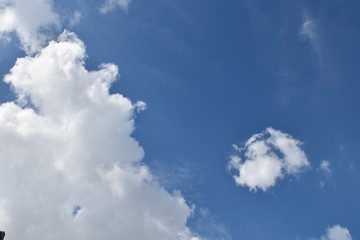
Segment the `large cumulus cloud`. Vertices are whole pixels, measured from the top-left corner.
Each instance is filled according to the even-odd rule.
[[[36,56],[20,58],[4,80],[9,83],[18,97],[16,102],[3,103],[0,107],[0,225],[7,233],[7,240],[44,239],[64,239],[71,240],[86,239],[93,240],[104,239],[181,240],[198,239],[186,226],[187,220],[193,211],[180,194],[167,192],[155,181],[147,166],[141,162],[145,152],[131,135],[134,129],[134,112],[138,106],[144,107],[143,103],[135,104],[120,94],[109,94],[109,87],[118,75],[117,65],[103,63],[98,71],[89,71],[84,68],[85,46],[74,34],[65,31],[57,41],[53,41]]]

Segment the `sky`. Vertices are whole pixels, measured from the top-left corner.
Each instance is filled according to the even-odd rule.
[[[359,215],[360,211],[360,129],[359,96],[360,60],[360,2],[353,0],[272,0],[215,1],[211,0],[0,0],[0,192],[0,229],[6,232],[6,240],[114,239],[131,240],[353,240],[360,239]]]

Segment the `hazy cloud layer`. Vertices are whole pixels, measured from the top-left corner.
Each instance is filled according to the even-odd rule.
[[[73,27],[74,26],[80,23],[82,17],[82,13],[80,11],[76,10],[76,12],[75,10],[71,18],[69,18],[69,26]]]
[[[124,10],[127,10],[129,5],[130,4],[132,0],[105,0],[104,4],[101,6],[100,11],[100,12],[104,14],[109,12],[119,7]]]
[[[192,208],[188,206],[182,196],[176,193],[170,194],[154,180],[146,165],[141,162],[145,152],[131,135],[134,129],[134,110],[146,108],[143,102],[133,104],[126,98],[119,94],[109,94],[109,87],[118,75],[117,65],[103,63],[98,71],[89,71],[84,68],[85,46],[74,34],[65,31],[57,41],[53,41],[36,56],[20,58],[4,80],[12,86],[18,97],[18,102],[8,102],[0,105],[0,227],[7,232],[7,240],[44,239],[90,240],[107,239],[180,240],[199,239],[186,227],[186,223],[192,212]]]
[[[12,33],[16,33],[20,39],[23,49],[29,53],[33,53],[39,50],[49,37],[49,35],[45,32],[50,30],[52,26],[58,26],[60,22],[59,17],[53,10],[52,1],[50,0],[0,0],[0,37],[7,38]]]
[[[250,188],[250,190],[255,190],[260,189],[264,191],[268,190],[271,187],[275,186],[277,181],[287,175],[293,175],[299,173],[310,166],[305,153],[301,148],[301,142],[289,135],[273,128],[267,128],[263,133],[255,134],[242,146],[233,145],[237,154],[232,155],[228,165],[229,169],[235,169],[239,173],[233,176],[236,184],[240,186],[245,186]]]

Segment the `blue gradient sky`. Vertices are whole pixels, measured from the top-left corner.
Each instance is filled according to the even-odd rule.
[[[76,10],[81,11],[82,17],[78,25],[66,27],[75,33],[86,43],[88,58],[86,63],[88,69],[96,69],[101,62],[113,62],[119,66],[121,77],[111,88],[111,92],[119,92],[133,101],[141,100],[147,103],[147,110],[137,115],[135,137],[145,150],[145,161],[167,191],[180,190],[188,202],[196,205],[195,216],[189,220],[190,227],[204,236],[219,240],[227,234],[234,239],[272,239],[276,240],[305,239],[322,236],[328,227],[338,224],[349,229],[353,239],[360,239],[360,189],[359,159],[360,151],[360,114],[359,109],[360,91],[360,2],[353,0],[289,1],[277,0],[271,1],[259,0],[229,1],[197,0],[133,0],[127,11],[116,9],[105,15],[98,13],[98,2],[93,0],[55,1],[55,8],[70,16]],[[251,135],[262,131],[267,127],[272,127],[288,133],[300,141],[311,165],[310,169],[298,175],[286,177],[267,191],[251,191],[246,187],[237,187],[226,167],[233,150],[232,145],[246,141]],[[14,38],[10,43],[0,43],[0,74],[5,75],[14,63],[16,58],[25,55],[18,48],[19,43]],[[0,83],[1,102],[13,99],[8,85]],[[324,159],[330,163],[332,173],[328,174],[319,168]],[[204,223],[202,213],[208,211],[209,224]],[[311,25],[304,34],[304,24],[308,21]]]

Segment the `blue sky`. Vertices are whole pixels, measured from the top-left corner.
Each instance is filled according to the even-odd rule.
[[[140,164],[148,167],[154,182],[175,198],[174,191],[180,192],[190,210],[194,204],[193,214],[187,215],[186,228],[201,239],[299,239],[344,240],[360,238],[358,217],[360,212],[359,138],[359,73],[360,29],[359,2],[350,0],[310,1],[257,0],[227,1],[154,0],[110,1],[79,0],[75,1],[36,1],[40,4],[48,4],[59,19],[46,18],[40,28],[46,26],[47,31],[40,30],[27,39],[19,40],[26,29],[15,27],[6,30],[5,24],[0,25],[2,40],[0,44],[0,72],[2,76],[9,73],[17,58],[37,56],[48,41],[55,39],[66,29],[76,34],[86,47],[85,68],[90,71],[98,70],[100,64],[109,62],[118,65],[120,75],[110,88],[110,94],[120,93],[132,102],[143,101],[148,107],[128,119],[136,123],[125,139],[136,139],[145,152]],[[49,117],[57,114],[55,100],[45,99],[53,104],[36,103],[37,95],[15,76],[11,83],[18,92],[11,91],[8,84],[0,83],[1,102],[14,101],[24,92],[30,100],[22,108],[34,108],[39,116]],[[282,165],[273,183],[255,184],[253,189],[247,179],[237,185],[232,176],[246,177],[240,171],[246,162],[262,161],[268,157]],[[252,135],[264,133],[259,141],[268,144],[268,152],[263,156],[257,148],[255,157],[250,157],[246,142]],[[0,19],[4,19],[6,9],[20,7],[21,0],[0,2]],[[277,137],[265,131],[270,126],[288,145],[289,151],[274,143]],[[287,157],[296,158],[299,164],[294,171],[287,171]],[[238,168],[228,169],[229,162],[233,155],[242,158]],[[121,127],[105,120],[96,133],[101,133],[104,126]],[[76,203],[76,210],[86,209],[86,193],[82,203]],[[8,190],[0,198],[9,201],[14,198]],[[107,11],[101,13],[100,8],[112,3],[115,4]],[[16,229],[12,224],[1,221],[10,231]],[[9,210],[8,217],[16,219],[17,213]],[[30,15],[40,19],[42,15],[34,10]],[[343,233],[334,238],[331,234],[332,230]],[[274,165],[262,168],[267,174]],[[4,175],[2,182],[14,181]],[[106,115],[107,104],[99,114]],[[40,31],[47,39],[39,40]],[[0,160],[1,165],[10,164],[5,160]],[[122,137],[117,143],[122,150]],[[53,186],[62,181],[56,178]],[[21,140],[18,147],[25,149]],[[103,147],[104,155],[110,149]],[[25,233],[16,239],[29,236]],[[72,17],[76,11],[79,19]],[[119,123],[129,126],[127,121]],[[77,91],[72,88],[63,91]],[[125,172],[127,167],[119,166]],[[3,159],[10,155],[2,154]],[[4,137],[7,130],[2,129]]]

